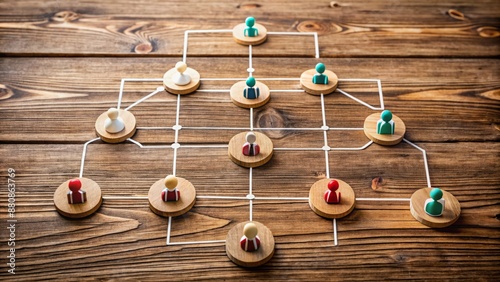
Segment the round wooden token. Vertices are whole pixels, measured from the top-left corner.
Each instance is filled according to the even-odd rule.
[[[401,142],[404,136],[406,129],[404,122],[400,118],[393,114],[392,119],[395,125],[395,130],[394,134],[377,134],[376,129],[378,120],[380,120],[380,113],[374,113],[366,118],[364,124],[364,132],[366,136],[374,142],[380,145],[384,145],[388,146],[391,145],[395,145]]]
[[[54,203],[56,208],[58,212],[64,216],[71,218],[82,218],[88,216],[92,214],[98,210],[102,203],[102,195],[101,190],[98,184],[92,180],[87,178],[78,178],[81,182],[82,185],[81,190],[85,191],[87,200],[85,203],[77,204],[72,204],[68,203],[67,193],[70,191],[68,186],[69,180],[61,184],[56,190],[54,194]]]
[[[110,133],[106,131],[105,126],[105,122],[108,117],[107,111],[101,114],[96,121],[95,126],[96,133],[104,142],[111,143],[119,143],[123,142],[134,135],[136,131],[136,121],[135,117],[131,112],[120,109],[119,112],[119,117],[121,117],[126,127],[121,131],[117,133]]]
[[[240,245],[240,241],[243,235],[243,228],[249,221],[247,222],[239,223],[230,230],[226,238],[226,255],[236,264],[245,267],[255,267],[264,264],[270,260],[274,254],[275,244],[274,237],[270,229],[261,223],[255,221],[251,221],[258,227],[258,236],[260,239],[260,247],[256,251],[248,252],[242,249]]]
[[[151,187],[148,194],[149,204],[151,210],[156,214],[165,217],[172,217],[181,215],[187,212],[194,206],[196,199],[196,192],[195,188],[192,183],[187,180],[183,178],[177,177],[178,180],[177,189],[180,193],[180,197],[178,201],[166,202],[162,200],[161,195],[162,192],[165,188],[165,179],[163,178],[154,183]]]
[[[341,180],[337,179],[339,186],[338,190],[336,192],[341,192],[341,198],[340,203],[336,204],[328,204],[324,199],[324,194],[328,188],[328,182],[332,180],[327,178],[318,181],[313,184],[310,190],[309,197],[309,204],[312,210],[317,214],[323,217],[332,219],[335,218],[341,218],[348,215],[354,209],[356,200],[354,191],[349,184]]]
[[[324,74],[328,76],[328,84],[314,84],[312,81],[313,76],[317,73],[315,69],[310,69],[304,72],[303,72],[300,78],[301,87],[309,94],[315,95],[319,95],[323,94],[326,95],[332,93],[337,89],[338,83],[338,78],[337,76],[333,71],[325,70]]]
[[[247,132],[242,132],[232,137],[229,143],[228,150],[229,156],[233,162],[241,166],[249,168],[252,167],[252,168],[261,166],[265,164],[272,158],[273,152],[273,144],[271,139],[264,134],[259,132],[254,132],[256,136],[256,142],[254,142],[260,146],[260,153],[255,156],[247,156],[243,154],[242,148],[246,141],[246,136]]]
[[[254,87],[258,87],[260,92],[260,96],[255,99],[248,99],[243,96],[244,90],[247,86],[245,81],[241,81],[234,84],[230,89],[230,94],[232,102],[236,105],[243,108],[256,108],[265,105],[270,99],[270,92],[268,86],[262,83],[257,81]]]
[[[257,23],[253,26],[258,29],[258,36],[252,37],[250,37],[244,36],[244,31],[247,27],[245,23],[240,23],[242,24],[239,24],[233,28],[233,37],[236,42],[243,45],[257,45],[261,44],[265,42],[267,38],[267,29],[262,25]]]
[[[456,198],[450,193],[441,189],[443,193],[443,198],[445,201],[445,208],[441,216],[431,216],[426,213],[424,209],[425,201],[430,198],[430,192],[433,188],[422,188],[413,193],[410,200],[410,209],[411,213],[416,220],[427,226],[435,228],[441,228],[449,226],[458,220],[461,212],[460,204]]]
[[[200,75],[197,71],[189,67],[183,72],[189,74],[191,78],[191,82],[186,85],[178,85],[173,82],[173,74],[177,73],[177,69],[173,68],[169,70],[164,74],[163,78],[163,82],[165,89],[168,93],[182,95],[191,93],[195,91],[199,88],[200,84]]]

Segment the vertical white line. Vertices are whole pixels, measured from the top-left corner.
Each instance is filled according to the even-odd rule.
[[[338,246],[338,242],[337,229],[337,224],[336,219],[333,219],[333,224],[334,246]]]
[[[120,88],[118,100],[117,105],[117,109],[120,109],[122,100],[123,93],[124,89],[125,79],[122,79],[120,84]]]
[[[378,78],[377,83],[379,92],[380,104],[380,108],[383,110],[385,108],[384,103],[384,101],[382,89],[381,80],[379,79]]]
[[[176,118],[176,126],[177,126],[181,125],[179,124],[180,116],[180,105],[181,95],[178,95],[177,100]],[[175,142],[179,142],[177,141],[179,140],[175,139]],[[177,134],[176,137],[177,139],[178,138]],[[178,131],[177,129],[176,132]]]
[[[322,112],[323,126],[327,126],[326,121],[326,112],[324,100],[324,94],[321,94],[321,108]]]
[[[253,200],[249,200],[249,220],[252,221],[253,221]]]
[[[168,245],[170,244],[171,228],[172,221],[172,217],[169,217],[168,222],[167,234],[166,243]]]
[[[253,108],[250,108],[250,131],[253,131],[254,130],[253,123]]]
[[[326,178],[330,178],[330,173],[329,162],[329,158],[328,151],[325,151],[325,162],[326,166],[325,164],[326,168],[325,168],[326,170]]]
[[[79,176],[80,178],[83,177],[83,173],[85,161],[86,154],[88,145],[91,143],[92,143],[96,141],[101,139],[99,138],[95,138],[85,143],[83,148],[81,160],[81,164]]]
[[[249,171],[249,195],[252,195],[253,193],[253,170],[250,166]]]
[[[252,61],[252,45],[249,45],[249,67],[248,71],[249,73],[249,77],[252,77],[253,76],[252,69],[253,64]]]
[[[185,31],[184,40],[183,57],[183,62],[186,63],[187,57],[188,42],[188,38],[189,30],[187,30]]]
[[[176,147],[174,147],[173,162],[172,175],[174,175],[175,177],[176,173],[176,168],[177,156],[177,152],[178,148]]]
[[[320,58],[319,49],[319,43],[318,36],[317,32],[314,32],[315,48],[315,54],[316,52],[315,56],[316,58]]]

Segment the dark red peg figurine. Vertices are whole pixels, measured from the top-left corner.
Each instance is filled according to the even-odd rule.
[[[71,204],[76,204],[85,203],[87,199],[85,191],[81,190],[81,186],[82,186],[80,179],[76,178],[69,181],[68,186],[70,190],[67,194],[68,203]]]
[[[337,191],[339,187],[339,184],[337,180],[332,180],[328,182],[328,189],[329,190],[325,191],[324,197],[325,201],[329,204],[336,204],[340,203],[341,195],[341,194],[339,191],[337,197]]]

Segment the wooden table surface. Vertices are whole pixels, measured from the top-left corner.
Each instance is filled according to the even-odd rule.
[[[48,279],[67,280],[267,280],[280,281],[313,280],[498,280],[500,276],[500,62],[500,6],[497,1],[247,1],[239,3],[231,1],[21,1],[7,0],[0,2],[0,165],[1,169],[0,278],[24,281]],[[402,119],[407,126],[406,138],[427,152],[431,184],[452,193],[461,203],[462,214],[454,226],[432,230],[413,219],[407,201],[358,201],[352,214],[337,221],[338,246],[334,246],[333,222],[313,214],[306,201],[253,200],[252,217],[270,228],[276,238],[276,254],[265,266],[254,269],[239,268],[227,258],[223,242],[182,244],[210,240],[223,240],[232,226],[249,219],[249,200],[200,198],[189,213],[172,219],[170,241],[177,244],[166,246],[168,220],[151,213],[146,197],[151,184],[173,171],[173,149],[163,148],[142,148],[130,142],[112,145],[97,141],[88,146],[83,174],[100,184],[105,200],[96,214],[82,220],[69,220],[57,214],[52,200],[55,189],[66,180],[79,176],[84,143],[96,137],[94,123],[99,115],[117,103],[121,78],[159,78],[182,59],[185,30],[230,29],[251,15],[273,32],[318,32],[320,59],[314,58],[313,36],[271,35],[266,43],[252,48],[255,78],[295,78],[321,60],[342,79],[381,79],[385,106]],[[330,175],[350,183],[358,198],[409,198],[416,190],[427,186],[422,152],[404,142],[391,148],[374,145],[359,151],[332,150],[328,154],[328,172],[323,151],[276,151],[270,163],[253,170],[253,194],[257,197],[307,197],[311,184]],[[286,128],[264,132],[273,140],[275,148],[321,148],[324,143],[323,131],[285,129],[320,128],[323,121],[319,96],[279,91],[272,94],[271,103],[252,112],[254,128]],[[233,106],[227,92],[201,92],[181,97],[178,140],[182,145],[227,144],[230,138],[249,126],[249,110]],[[246,196],[249,191],[249,170],[232,164],[225,148],[179,148],[175,174],[191,180],[200,196]],[[234,42],[230,33],[190,35],[186,62],[201,73],[202,78],[246,78],[249,49]],[[326,123],[332,128],[360,128],[368,115],[377,112],[337,92],[324,98]],[[172,127],[176,121],[177,97],[163,92],[132,108],[139,127]],[[357,148],[369,142],[362,131],[329,130],[327,136],[331,148]],[[376,107],[380,106],[376,83],[340,81],[339,88]],[[161,86],[161,82],[126,82],[121,107],[128,106]],[[144,145],[170,145],[176,139],[173,129],[139,130],[133,138]],[[297,80],[265,81],[271,89],[299,89]],[[234,81],[203,81],[201,89],[229,89]],[[8,272],[11,255],[15,253],[15,276]],[[9,181],[15,180],[15,198],[7,192]],[[9,218],[8,200],[15,201],[15,213]],[[382,177],[377,190],[372,189],[372,179]],[[237,128],[215,130],[208,127]]]

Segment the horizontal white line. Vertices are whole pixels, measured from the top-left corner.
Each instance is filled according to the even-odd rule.
[[[213,240],[209,241],[201,241],[183,242],[168,242],[167,244],[168,246],[175,245],[186,245],[203,244],[209,244],[220,243],[224,243],[227,241],[223,240]]]

